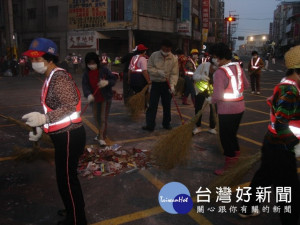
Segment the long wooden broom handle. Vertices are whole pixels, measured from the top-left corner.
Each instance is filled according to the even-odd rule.
[[[89,103],[87,103],[81,112],[80,116],[81,115],[82,116],[85,112],[87,109],[89,105]],[[95,95],[99,89],[99,87],[97,87],[93,94],[94,97]]]
[[[185,122],[183,118],[177,103],[174,95],[171,89],[170,83],[169,82],[167,78],[166,77],[166,81],[168,85],[172,98],[176,107],[178,113],[181,120],[182,125],[184,125]]]

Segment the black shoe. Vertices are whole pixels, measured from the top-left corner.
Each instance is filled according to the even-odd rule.
[[[143,126],[142,129],[148,131],[153,132],[154,130],[154,128],[151,128],[147,126]]]
[[[172,129],[171,125],[167,125],[162,127],[167,130],[171,130]]]
[[[58,210],[57,213],[60,217],[61,216],[65,217],[67,214],[66,210],[64,209],[60,209],[62,210]]]

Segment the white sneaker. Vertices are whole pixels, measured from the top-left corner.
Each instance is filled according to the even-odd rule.
[[[262,94],[260,92],[256,92],[257,96],[258,95]]]
[[[94,141],[98,141],[99,140],[97,135],[94,139]]]
[[[254,94],[256,92],[252,91],[251,90],[251,94]]]
[[[106,146],[107,145],[105,141],[106,140],[98,140],[98,141],[101,147],[102,146]]]
[[[215,128],[211,129],[209,129],[208,132],[212,134],[217,134],[217,132]]]
[[[197,127],[193,130],[192,134],[193,132],[193,135],[195,135],[201,132],[202,131],[201,127]]]

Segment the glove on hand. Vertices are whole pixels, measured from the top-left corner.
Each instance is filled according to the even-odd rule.
[[[211,103],[211,97],[207,97],[206,100],[210,105]]]
[[[27,118],[26,124],[32,127],[37,127],[42,125],[46,123],[46,118],[45,114],[42,114],[38,112],[33,112],[23,115],[22,119],[26,120]]]
[[[94,98],[93,94],[88,95],[88,98],[87,99],[89,104],[94,101]]]
[[[41,127],[36,127],[36,134],[33,133],[33,131],[29,132],[29,140],[32,141],[36,142],[41,138],[43,131]]]
[[[206,75],[203,74],[199,76],[200,80],[207,81],[208,81],[211,79]]]
[[[300,143],[295,146],[294,145],[294,149],[296,157],[300,157]]]
[[[108,80],[100,80],[97,85],[99,88],[102,88],[108,85],[109,81],[108,83]]]
[[[157,70],[157,73],[163,78],[167,77],[166,76],[165,72],[162,70]]]
[[[171,94],[175,94],[175,88],[172,84],[170,87],[170,90],[169,90]]]

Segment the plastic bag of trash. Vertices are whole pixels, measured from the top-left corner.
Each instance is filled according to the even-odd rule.
[[[6,76],[12,77],[13,75],[12,71],[10,70],[12,69],[7,69],[4,73],[3,75]]]

